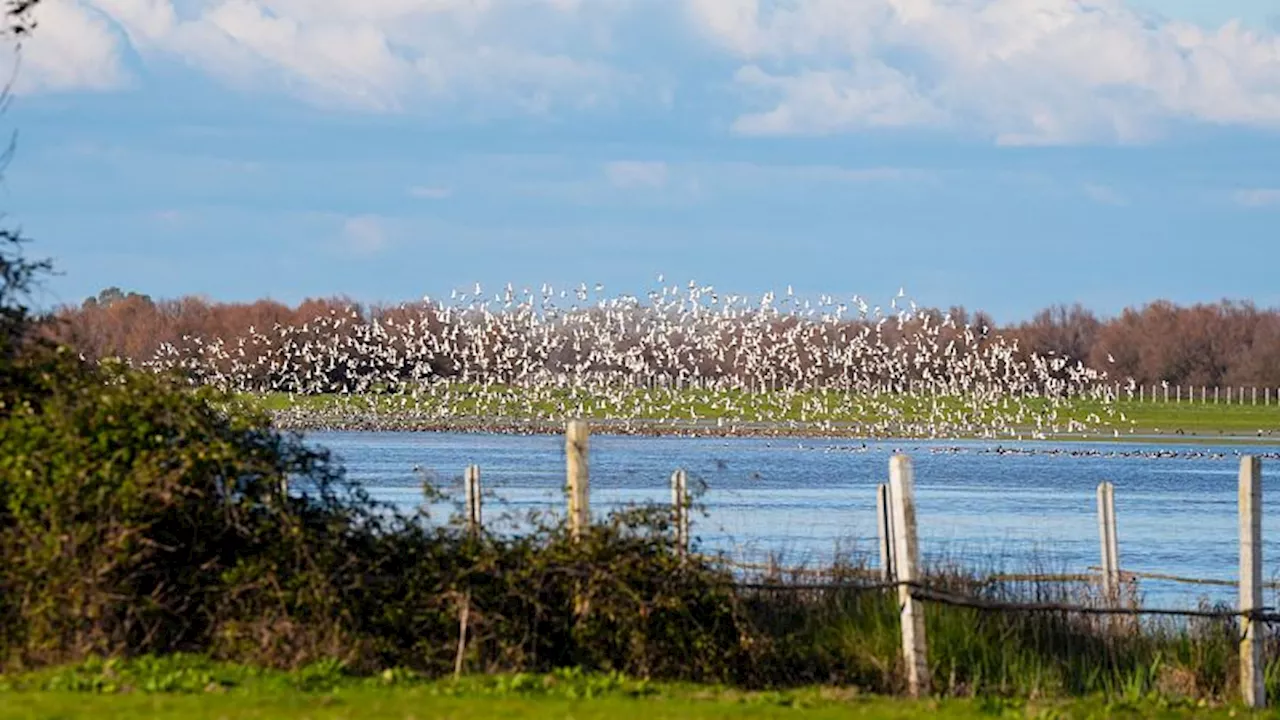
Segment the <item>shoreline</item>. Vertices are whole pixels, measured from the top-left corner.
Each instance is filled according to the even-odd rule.
[[[744,438],[833,439],[886,441],[988,441],[994,443],[1072,443],[1170,445],[1280,446],[1280,436],[1274,430],[1255,436],[1187,432],[1179,434],[1148,431],[1122,435],[1071,433],[1048,434],[1041,438],[1032,435],[989,437],[974,435],[929,436],[902,434],[867,434],[851,423],[835,426],[818,423],[759,422],[719,423],[713,420],[673,421],[587,418],[592,434],[628,437]],[[564,421],[508,418],[494,420],[459,418],[448,420],[421,420],[393,415],[337,418],[320,415],[301,417],[288,411],[271,413],[274,427],[291,432],[372,432],[488,434],[511,435],[562,435]]]

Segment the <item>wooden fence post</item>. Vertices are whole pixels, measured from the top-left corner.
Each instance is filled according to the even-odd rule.
[[[880,574],[883,582],[891,582],[895,577],[893,556],[895,547],[892,529],[893,525],[893,518],[891,497],[889,485],[885,483],[877,484],[877,521],[879,540],[880,562]]]
[[[673,515],[675,538],[678,553],[682,556],[687,554],[689,547],[690,524],[689,517],[689,498],[687,490],[687,472],[682,469],[676,469],[671,478]]]
[[[1105,480],[1097,486],[1097,503],[1100,543],[1101,565],[1103,590],[1108,602],[1114,602],[1118,596],[1120,576],[1118,562],[1118,546],[1114,500],[1114,484]]]
[[[589,481],[588,458],[589,429],[586,421],[574,420],[567,423],[565,442],[569,523],[571,535],[576,541],[590,524],[589,501]]]
[[[1266,706],[1261,624],[1248,614],[1262,609],[1262,543],[1261,534],[1262,478],[1260,457],[1243,456],[1240,463],[1238,492],[1240,545],[1239,609],[1242,614],[1243,629],[1239,647],[1241,687],[1244,703],[1251,708],[1261,708]]]
[[[480,478],[480,469],[478,465],[472,464],[467,467],[464,476],[466,504],[466,515],[468,531],[474,534],[479,532],[482,526],[482,502]]]
[[[929,695],[931,682],[927,655],[926,630],[922,603],[915,598],[912,585],[920,580],[918,541],[913,487],[914,483],[912,464],[907,455],[895,455],[890,460],[890,481],[895,533],[895,568],[897,575],[899,597],[903,655],[907,671],[908,691],[912,697]]]

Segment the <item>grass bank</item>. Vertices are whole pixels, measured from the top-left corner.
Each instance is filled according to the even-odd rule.
[[[164,659],[142,658],[127,662],[95,662],[0,678],[0,719],[69,718],[170,718],[188,720],[235,718],[380,719],[505,717],[628,720],[739,718],[981,718],[1004,717],[1069,718],[1119,717],[1204,718],[1252,717],[1256,715],[1233,705],[1152,697],[1052,699],[950,698],[911,700],[866,694],[850,689],[810,687],[778,692],[746,692],[720,686],[637,681],[615,674],[593,674],[569,671],[538,675],[469,676],[456,680],[428,680],[407,672],[389,672],[366,678],[351,677],[330,663],[285,673],[211,661],[197,656],[177,656]]]
[[[637,389],[607,395],[585,391],[449,384],[418,395],[245,395],[250,403],[273,414],[282,426],[305,429],[489,430],[523,432],[559,432],[565,417],[581,417],[595,421],[600,431],[630,434],[794,435],[864,437],[971,437],[1165,441],[1242,441],[1280,443],[1280,403],[1267,404],[1120,400],[1110,404],[1086,399],[1050,403],[1041,399],[973,402],[963,398],[901,395],[860,396],[828,391],[744,393],[738,391]]]

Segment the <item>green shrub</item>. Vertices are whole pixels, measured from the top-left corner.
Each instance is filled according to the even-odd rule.
[[[520,538],[474,537],[459,528],[396,515],[348,484],[326,454],[271,428],[266,418],[223,395],[117,365],[89,365],[62,351],[37,350],[21,357],[22,401],[0,416],[0,659],[10,666],[31,666],[94,657],[193,652],[287,668],[330,660],[361,671],[401,665],[437,675],[454,670],[464,609],[468,619],[462,657],[465,669],[517,671],[580,667],[648,676],[731,680],[749,642],[726,575],[674,552],[665,513],[639,510],[619,514],[573,543],[560,525],[548,525]]]
[[[300,661],[327,643],[335,648],[343,618],[324,603],[332,596],[325,557],[316,557],[312,546],[331,546],[356,530],[361,504],[347,500],[338,472],[324,453],[308,449],[298,438],[273,432],[264,419],[209,391],[181,388],[167,379],[114,366],[89,366],[60,351],[22,359],[23,400],[0,418],[0,646],[8,663],[43,663],[100,654],[141,653],[203,648],[241,618],[236,611],[254,605],[279,609],[252,622],[297,623],[292,643]],[[304,495],[284,493],[289,482],[306,489]]]

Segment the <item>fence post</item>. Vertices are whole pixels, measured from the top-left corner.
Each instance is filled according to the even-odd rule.
[[[687,491],[687,475],[684,469],[676,469],[671,478],[674,529],[677,551],[682,557],[687,554],[689,546],[689,499]]]
[[[1242,614],[1243,629],[1239,648],[1241,687],[1244,703],[1251,708],[1261,708],[1266,706],[1261,632],[1258,623],[1250,614],[1262,608],[1262,553],[1261,530],[1262,480],[1260,457],[1243,456],[1240,463],[1238,497],[1239,507],[1240,557],[1240,584],[1239,609]]]
[[[889,485],[885,483],[877,484],[877,522],[879,538],[880,564],[880,574],[883,582],[890,582],[895,578],[893,557],[894,547],[891,494]]]
[[[1104,594],[1109,602],[1113,602],[1118,596],[1119,583],[1118,546],[1114,500],[1114,485],[1107,480],[1097,486],[1097,504],[1100,542],[1101,568]]]
[[[466,504],[466,515],[468,531],[473,534],[478,533],[482,527],[480,469],[478,465],[472,464],[467,467],[464,476]]]
[[[566,432],[566,460],[569,524],[572,537],[577,540],[588,526],[590,521],[589,506],[589,487],[588,454],[589,430],[587,423],[580,420],[568,421]]]
[[[931,682],[928,663],[923,604],[915,598],[913,584],[920,579],[918,541],[913,488],[914,482],[912,465],[909,456],[899,454],[890,458],[890,481],[895,533],[895,568],[897,575],[899,597],[903,655],[907,669],[908,691],[914,697],[929,695]]]

